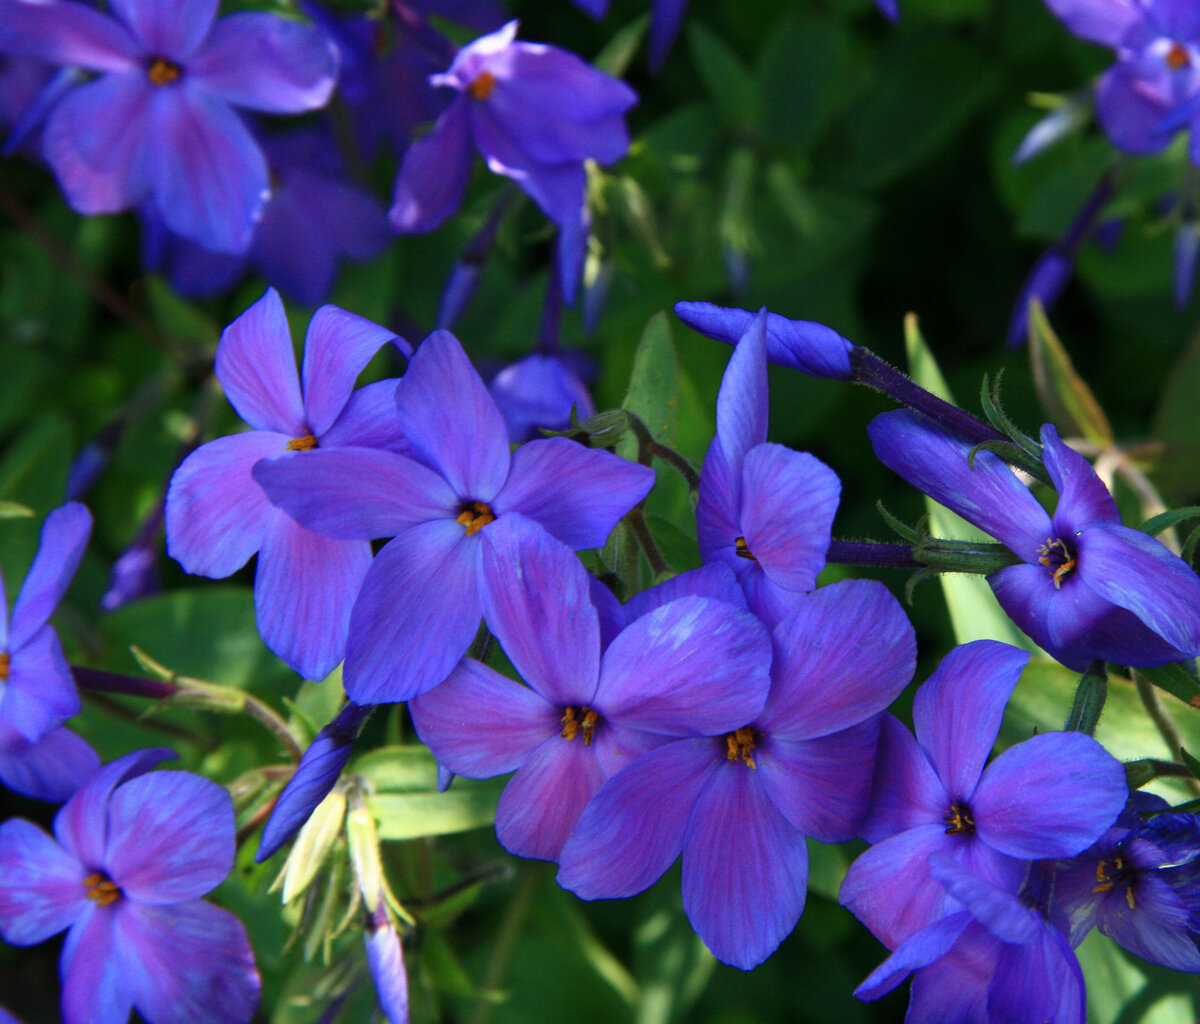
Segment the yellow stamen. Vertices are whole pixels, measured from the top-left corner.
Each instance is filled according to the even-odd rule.
[[[737,556],[753,561],[757,562],[757,558],[754,555],[748,548],[747,544],[744,537],[737,537],[735,540],[735,552]]]
[[[496,517],[488,505],[482,502],[472,501],[464,508],[455,521],[464,526],[466,535],[470,536],[476,533],[484,527],[494,521]]]
[[[108,879],[101,872],[94,872],[86,877],[82,882],[87,889],[86,897],[101,907],[107,906],[117,901],[122,895],[121,891],[117,885]]]
[[[10,674],[11,658],[9,653],[5,652],[0,652],[0,682],[7,680]]]
[[[975,832],[975,824],[969,807],[955,801],[950,810],[943,818],[947,826],[944,834],[967,834]]]
[[[1187,66],[1191,63],[1189,53],[1186,47],[1178,42],[1173,42],[1165,58],[1165,62],[1170,70],[1177,71]]]
[[[563,728],[560,734],[563,739],[570,741],[581,731],[583,736],[585,746],[590,746],[594,729],[601,720],[601,716],[596,711],[584,706],[577,708],[582,718],[577,721],[576,716],[577,709],[573,706],[567,706],[561,719]]]
[[[485,70],[480,73],[468,86],[468,92],[475,99],[481,101],[488,99],[494,90],[498,81],[495,75]]]
[[[1060,539],[1048,540],[1038,549],[1040,556],[1038,560],[1040,564],[1052,569],[1051,576],[1056,589],[1061,589],[1063,580],[1076,568],[1077,561],[1071,554],[1064,541]]]
[[[1136,909],[1133,888],[1134,887],[1130,886],[1126,889],[1125,897],[1126,895],[1126,901],[1130,909],[1132,910]]]
[[[308,451],[318,448],[318,442],[315,436],[311,434],[305,434],[288,441],[285,447],[291,451]]]
[[[753,755],[756,745],[756,734],[752,727],[746,726],[724,736],[727,749],[726,756],[729,761],[741,761],[751,768],[756,769],[756,763]]]
[[[147,73],[150,80],[155,86],[164,86],[175,82],[181,77],[181,69],[179,65],[162,57],[155,57],[148,69]]]

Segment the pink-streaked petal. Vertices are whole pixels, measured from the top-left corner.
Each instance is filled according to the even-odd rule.
[[[147,165],[155,203],[166,224],[174,232],[216,252],[243,253],[248,248],[269,193],[268,167],[261,149],[242,119],[223,101],[186,80],[158,91],[151,106],[151,134],[155,144],[147,148]]]
[[[494,508],[497,513],[516,511],[537,522],[549,533],[575,551],[602,547],[618,521],[647,495],[654,483],[655,473],[651,468],[633,463],[600,449],[590,449],[564,438],[529,440],[513,454],[507,482],[495,501]]]
[[[133,752],[116,759],[99,769],[71,798],[58,812],[54,821],[54,834],[60,844],[83,865],[91,870],[95,870],[105,863],[107,843],[107,806],[113,789],[128,779],[139,776],[149,771],[162,760],[177,757],[174,751],[166,748],[150,748]]]
[[[69,666],[57,635],[52,627],[47,625],[42,628],[12,655],[9,676],[0,699],[0,720],[31,742],[36,742],[52,730],[56,729],[80,710],[80,701]]]
[[[1129,29],[1145,17],[1145,4],[1137,0],[1046,0],[1046,5],[1064,24],[1072,34],[1092,42],[1115,48],[1119,46]]]
[[[534,692],[473,659],[463,659],[444,682],[410,700],[409,711],[418,734],[439,763],[455,774],[483,780],[519,769],[539,745],[560,733],[562,710]]]
[[[119,22],[82,3],[51,0],[1,0],[0,5],[0,50],[9,56],[34,59],[52,65],[72,65],[92,71],[123,71],[140,65],[145,50]]]
[[[407,700],[441,683],[464,655],[478,628],[482,615],[478,593],[478,538],[464,538],[462,527],[450,519],[417,525],[398,535],[374,558],[352,612],[344,673],[346,693],[357,704],[377,704]]]
[[[966,911],[939,919],[905,940],[854,992],[856,998],[867,1000],[877,999],[899,986],[911,972],[934,963],[950,952],[966,929],[974,923],[971,917]]]
[[[834,472],[810,454],[797,452],[778,444],[762,444],[747,452],[744,461],[739,520],[745,543],[771,581],[786,590],[811,591],[824,564],[841,490],[840,481]]]
[[[763,790],[791,825],[806,835],[825,843],[846,842],[857,837],[869,803],[881,716],[876,716],[862,723],[832,734],[809,740],[791,740],[770,736],[754,753]]]
[[[981,640],[957,647],[950,651],[916,695],[913,710],[914,726],[918,740],[951,799],[970,801],[998,734],[1005,707],[1029,658],[1028,653],[995,641]]]
[[[1060,440],[1056,429],[1051,423],[1042,427],[1041,436],[1044,448],[1043,455],[1046,468],[1060,497],[1053,517],[1055,529],[1073,537],[1085,527],[1101,522],[1120,524],[1121,519],[1115,501],[1088,461]]]
[[[77,502],[70,502],[48,513],[43,525],[36,555],[13,606],[8,641],[9,651],[16,651],[47,622],[68,588],[88,542],[93,520],[86,507]]]
[[[130,901],[122,904],[117,933],[126,983],[138,1012],[151,1024],[246,1024],[253,1015],[259,999],[261,984],[245,929],[235,915],[200,899],[167,906],[145,905]]]
[[[870,809],[862,827],[861,837],[872,843],[877,843],[893,835],[927,823],[939,821],[947,812],[952,801],[911,732],[890,713],[885,713],[880,731]]]
[[[809,739],[857,724],[887,707],[906,686],[915,667],[915,634],[898,602],[883,585],[875,581],[849,580],[824,587],[804,597],[796,609],[773,631],[774,662],[771,693],[759,723],[763,731],[793,739]]]
[[[371,546],[366,540],[338,540],[319,535],[282,516],[274,527],[266,532],[259,554],[254,585],[256,622],[264,643],[305,680],[323,680],[344,657],[351,611],[372,560]]]
[[[999,851],[1024,859],[1071,857],[1088,847],[1114,823],[1129,795],[1123,766],[1095,740],[1080,733],[1042,733],[1004,752],[985,770],[971,803],[978,837]]]
[[[81,214],[116,213],[142,203],[150,187],[148,167],[152,97],[140,68],[105,75],[68,91],[49,114],[43,134],[42,151],[56,175],[70,205]]]
[[[598,615],[591,600],[589,577],[578,557],[535,522],[517,513],[508,513],[482,529],[482,602],[485,620],[522,678],[548,701],[560,707],[592,703],[599,678],[600,642]]]
[[[442,477],[411,459],[389,452],[361,448],[320,449],[298,452],[257,464],[253,476],[271,501],[303,526],[318,533],[341,540],[363,540],[394,536],[411,527],[433,521],[453,524],[461,533],[464,528],[455,523],[459,502]]]
[[[625,725],[661,734],[710,736],[732,731],[752,722],[761,710],[769,686],[770,646],[766,628],[752,615],[710,598],[684,597],[663,606],[636,620],[612,641],[601,659],[600,682],[594,705],[605,717],[619,718]]]
[[[48,733],[32,744],[14,730],[0,729],[0,782],[11,790],[33,798],[58,803],[66,801],[100,767],[98,755],[87,742],[65,727]]]
[[[234,824],[232,803],[225,788],[192,773],[177,771],[147,773],[124,782],[114,790],[108,803],[106,872],[126,896],[140,903],[167,904],[193,899],[211,891],[230,874],[234,856]]]
[[[118,912],[110,908],[99,908],[79,919],[69,932],[60,958],[60,974],[62,978],[61,1009],[64,1021],[92,1024],[127,1024],[132,1007],[133,995],[125,969],[118,932]]]
[[[513,855],[557,862],[563,848],[585,807],[598,790],[605,778],[594,752],[578,735],[569,742],[557,736],[550,738],[534,750],[503,791],[496,809],[496,834],[501,845]]]
[[[717,437],[727,463],[739,475],[743,461],[750,450],[767,441],[769,397],[768,393],[765,336],[767,314],[764,308],[749,324],[732,352],[722,379],[717,401]]]
[[[931,876],[945,887],[947,894],[966,909],[996,937],[1009,944],[1028,945],[1038,940],[1044,923],[1037,911],[1024,905],[1018,897],[1015,889],[997,886],[966,868],[955,857],[944,854],[935,854],[930,856],[929,865]]]
[[[190,56],[207,36],[217,14],[218,0],[173,0],[169,4],[159,0],[111,0],[112,12],[127,25],[143,46],[146,53],[178,60]]]
[[[297,113],[326,106],[335,84],[338,64],[336,47],[326,34],[316,27],[265,12],[237,12],[217,21],[203,49],[190,64],[188,70],[206,89],[230,105],[275,114]]]
[[[388,329],[339,307],[327,305],[315,311],[307,331],[302,371],[304,406],[309,431],[320,438],[330,428],[346,406],[358,376],[378,351],[389,342],[395,343],[406,356],[412,352],[405,342]]]
[[[88,873],[87,869],[43,830],[25,819],[11,818],[0,825],[0,933],[6,942],[21,946],[37,944],[71,926],[92,904],[86,898],[87,887],[82,883]]]
[[[389,219],[399,233],[423,233],[434,230],[458,209],[471,173],[473,162],[473,146],[469,132],[467,101],[459,98],[446,109],[431,132],[413,143],[406,152],[396,181]]]
[[[397,389],[397,403],[403,432],[420,461],[442,475],[461,498],[487,503],[498,495],[509,473],[510,463],[507,432],[501,413],[458,340],[447,331],[435,331],[419,345]]]
[[[1045,543],[1052,529],[1049,515],[1004,462],[990,452],[977,451],[972,468],[967,456],[974,445],[953,435],[922,415],[905,410],[881,414],[867,428],[876,456],[903,479],[1000,541],[1026,562],[1036,562],[1039,548]]]
[[[808,878],[806,837],[786,821],[767,795],[756,772],[738,761],[716,772],[694,806],[683,843],[683,907],[695,931],[718,960],[747,971],[767,959],[794,928],[803,912]]]
[[[695,800],[712,780],[719,765],[713,740],[689,739],[666,744],[639,758],[605,783],[589,803],[561,853],[558,883],[583,899],[620,898],[635,895],[654,883],[682,852],[685,831]]]
[[[335,448],[351,446],[379,449],[407,455],[412,454],[401,432],[396,406],[395,395],[398,378],[390,378],[365,385],[351,394],[341,414],[321,439],[324,446]]]
[[[310,433],[305,417],[290,330],[282,301],[276,289],[269,288],[266,293],[225,328],[218,345],[214,369],[230,403],[246,423],[259,430],[286,433],[290,439]]]
[[[261,546],[265,530],[279,515],[251,474],[256,462],[284,454],[289,435],[264,431],[251,431],[211,441],[192,452],[172,475],[168,490],[165,515],[167,551],[187,572],[212,578],[226,577],[240,569]]]

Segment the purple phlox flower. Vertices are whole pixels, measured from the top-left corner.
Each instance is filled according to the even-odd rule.
[[[1005,463],[989,452],[977,452],[972,470],[967,459],[972,446],[915,412],[899,411],[879,415],[867,429],[878,458],[906,480],[1004,544],[1021,561],[986,577],[1001,605],[1016,624],[1048,653],[1070,667],[1083,672],[1094,658],[1131,666],[1157,666],[1200,654],[1200,581],[1193,570],[1152,536],[1121,525],[1115,502],[1089,462],[1062,442],[1052,424],[1042,427],[1043,460],[1060,498],[1052,517]]]
[[[888,18],[893,21],[897,21],[899,17],[898,0],[875,0],[877,6],[882,13]]]
[[[31,741],[7,723],[0,722],[0,782],[15,792],[37,799],[60,803],[68,799],[99,767],[99,757],[87,742],[65,727],[52,729],[35,741]]]
[[[1020,1021],[1084,1024],[1087,994],[1079,964],[1064,936],[1046,920],[1038,902],[1030,899],[1029,887],[1019,896],[972,874],[952,857],[938,854],[930,859],[930,871],[937,883],[945,887],[948,901],[956,911],[929,924],[906,940],[854,993],[862,1000],[881,998],[913,974],[906,1024],[1009,1024]]]
[[[283,302],[271,289],[224,330],[216,354],[216,373],[232,406],[253,429],[209,442],[190,454],[171,477],[166,504],[167,550],[187,572],[217,578],[233,574],[256,552],[255,603],[258,627],[265,644],[305,678],[322,679],[342,659],[351,607],[371,560],[371,546],[364,541],[336,540],[307,531],[270,503],[250,474],[255,463],[292,453],[308,458],[316,451],[352,446],[400,447],[393,402],[394,381],[382,381],[353,390],[357,376],[380,348],[389,343],[406,355],[410,346],[385,328],[332,305],[316,310],[307,330],[302,373],[298,374]]]
[[[381,901],[380,905],[370,914],[364,936],[368,966],[381,1010],[389,1024],[408,1024],[409,1018],[408,984],[399,934]]]
[[[239,255],[212,251],[169,230],[152,205],[143,207],[143,262],[149,267],[166,271],[176,289],[187,296],[207,296],[229,289],[248,267],[257,270],[267,282],[297,302],[312,305],[326,300],[334,285],[337,262],[342,259],[361,261],[377,256],[390,242],[392,235],[383,206],[368,192],[353,184],[346,176],[330,132],[316,126],[263,137],[261,143],[270,168],[272,190],[247,250]]]
[[[233,865],[236,827],[230,797],[223,787],[189,772],[147,772],[172,751],[157,749],[133,752],[106,765],[81,786],[55,817],[53,837],[25,819],[11,819],[0,825],[0,935],[12,945],[33,945],[69,928],[61,955],[62,1013],[65,1024],[125,1024],[134,1008],[151,1024],[241,1024],[252,1018],[261,986],[245,930],[232,914],[200,899],[227,877]]]
[[[56,632],[48,621],[65,593],[84,553],[93,523],[89,511],[80,503],[70,502],[48,513],[43,525],[38,550],[9,614],[3,584],[0,578],[0,731],[35,744],[79,711],[80,703],[71,672]]]
[[[322,728],[302,756],[293,774],[279,795],[264,828],[255,859],[260,863],[267,859],[294,836],[307,821],[315,809],[333,788],[352,753],[354,743],[372,708],[348,702],[331,722]]]
[[[701,476],[696,514],[699,549],[705,562],[721,561],[734,571],[746,593],[750,608],[772,627],[783,618],[802,594],[813,589],[824,565],[841,488],[837,475],[812,455],[767,442],[768,404],[766,336],[770,315],[763,311],[749,323],[730,358],[717,399],[717,433],[706,455]]]
[[[244,12],[217,19],[217,0],[113,0],[113,17],[73,0],[0,0],[0,51],[95,72],[97,77],[62,96],[48,115],[43,132],[43,154],[55,172],[71,206],[85,214],[116,212],[150,202],[172,230],[216,251],[245,251],[269,191],[268,170],[261,150],[235,108],[278,114],[301,112],[323,106],[332,92],[337,71],[337,51],[319,29],[263,12]]]
[[[901,608],[883,585],[874,581],[844,581],[807,594],[772,633],[771,687],[764,710],[718,738],[680,738],[656,747],[607,780],[589,803],[562,852],[559,883],[585,899],[626,897],[647,888],[682,854],[683,906],[694,929],[718,960],[745,970],[765,961],[794,927],[803,911],[808,872],[806,836],[825,842],[843,842],[857,835],[868,804],[881,711],[903,690],[915,666],[915,635]]]
[[[653,0],[651,22],[649,33],[649,63],[651,72],[656,73],[660,70],[675,41],[688,5],[688,0]],[[610,0],[571,0],[577,7],[598,20],[606,16]]]
[[[512,178],[559,227],[558,260],[566,301],[573,301],[584,257],[589,221],[585,201],[586,159],[608,165],[624,156],[630,143],[623,115],[638,99],[628,86],[588,65],[577,56],[553,46],[515,41],[517,21],[460,49],[448,72],[431,77],[432,84],[458,90],[459,94],[441,116],[431,132],[408,148],[397,178],[390,218],[400,232],[427,232],[439,226],[461,203],[477,147],[493,172]]]
[[[572,406],[575,410],[580,423],[595,414],[595,407],[585,384],[567,359],[558,354],[534,353],[500,370],[491,381],[489,389],[504,418],[512,443],[520,443],[540,436],[539,429],[562,430],[569,426]]]
[[[1137,956],[1178,971],[1200,972],[1200,890],[1200,832],[1195,814],[1158,814],[1146,821],[1142,813],[1166,810],[1166,802],[1152,794],[1132,793],[1126,813],[1096,843],[1078,856],[1056,864],[1053,912],[1074,946],[1094,927]]]
[[[889,715],[882,728],[870,810],[861,833],[873,845],[851,865],[838,899],[890,949],[956,908],[948,892],[929,869],[934,857],[948,857],[985,881],[1015,893],[1031,859],[1071,856],[1087,847],[1113,823],[1125,802],[1127,791],[1123,767],[1093,739],[1081,733],[1043,733],[1009,749],[984,768],[998,733],[1004,708],[1029,657],[1027,653],[995,641],[981,640],[953,649],[917,693],[913,709],[916,737]]]
[[[651,469],[562,438],[535,440],[510,453],[507,431],[498,408],[454,335],[438,330],[421,343],[395,392],[399,427],[413,457],[364,449],[314,452],[259,464],[254,475],[274,502],[309,528],[337,538],[394,538],[375,557],[351,616],[344,677],[348,697],[361,705],[407,700],[443,681],[465,653],[478,628],[482,612],[481,591],[490,585],[482,573],[482,555],[526,518],[575,551],[601,547],[617,521],[648,493],[655,475]],[[509,565],[511,578],[532,570],[527,566]]]
[[[591,600],[589,575],[575,555],[531,521],[521,519],[483,552],[484,612],[489,625],[528,688],[478,662],[465,658],[444,683],[410,701],[410,712],[420,737],[442,764],[463,777],[486,778],[517,770],[500,797],[496,815],[497,838],[513,854],[555,861],[581,814],[603,781],[647,751],[682,737],[713,736],[730,732],[760,712],[769,686],[770,646],[766,630],[755,617],[721,601],[697,597],[678,598],[631,622],[602,650],[600,618]],[[514,577],[513,565],[525,567]]]
[[[6,156],[24,148],[29,156],[36,157],[40,148],[36,143],[37,137],[50,111],[64,93],[84,79],[84,73],[75,68],[63,68],[56,71],[54,66],[38,60],[21,57],[7,57],[0,53],[0,128],[12,128],[0,152]]]
[[[768,312],[766,316],[765,355],[770,362],[795,369],[815,377],[849,380],[852,374],[851,356],[856,346],[831,328],[817,322],[791,320],[778,314]],[[741,309],[722,307],[706,302],[676,302],[674,309],[676,315],[693,330],[728,344],[736,345],[747,332],[758,314]]]
[[[108,588],[101,599],[101,608],[105,611],[112,611],[134,601],[153,595],[161,589],[158,567],[158,557],[160,537],[165,510],[165,496],[157,502],[141,524],[131,545],[121,554],[113,565]]]

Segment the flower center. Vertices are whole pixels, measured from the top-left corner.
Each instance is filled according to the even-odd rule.
[[[460,524],[464,526],[466,535],[471,536],[495,520],[496,516],[487,504],[479,501],[471,501],[464,505],[456,520]]]
[[[1102,860],[1098,862],[1096,871],[1097,885],[1091,890],[1095,893],[1107,893],[1112,890],[1115,885],[1127,878],[1131,871],[1131,867],[1119,852],[1113,857],[1112,861]],[[1125,896],[1127,903],[1131,910],[1136,909],[1133,888],[1130,884],[1125,891]]]
[[[179,65],[163,57],[155,57],[151,62],[148,68],[147,73],[150,80],[155,86],[162,86],[174,83],[180,78],[182,70]]]
[[[749,549],[744,537],[740,536],[735,539],[735,552],[738,557],[744,558],[752,561],[757,562],[757,558]]]
[[[1191,62],[1190,55],[1186,47],[1176,41],[1172,42],[1165,56],[1165,62],[1170,70],[1177,71],[1189,66]]]
[[[11,658],[9,652],[0,652],[0,682],[7,680],[10,674]]]
[[[118,886],[107,878],[103,873],[95,872],[83,879],[83,884],[87,890],[86,897],[101,907],[108,906],[121,898],[122,894]]]
[[[495,75],[485,70],[480,73],[470,84],[467,91],[475,100],[482,101],[488,99],[494,90],[498,81]]]
[[[1038,560],[1040,564],[1050,569],[1053,582],[1056,589],[1061,589],[1063,581],[1077,567],[1077,559],[1063,539],[1049,539],[1037,550],[1040,556]]]
[[[942,818],[947,826],[944,834],[972,834],[975,830],[975,825],[970,808],[956,801],[952,805],[950,811]]]
[[[567,706],[561,719],[563,727],[560,735],[565,740],[569,741],[575,738],[577,733],[582,732],[585,746],[590,746],[593,731],[601,719],[599,713],[585,706],[578,707]]]
[[[318,448],[318,442],[315,436],[311,434],[306,434],[289,440],[285,446],[287,450],[294,451],[308,451]]]
[[[727,760],[732,762],[741,761],[753,770],[757,767],[753,755],[759,736],[751,726],[740,728],[733,732],[725,734],[726,752]]]

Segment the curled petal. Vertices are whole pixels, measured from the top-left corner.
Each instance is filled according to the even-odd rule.
[[[1120,524],[1120,515],[1112,496],[1091,465],[1083,457],[1060,440],[1056,428],[1051,424],[1045,424],[1041,431],[1046,468],[1059,494],[1059,500],[1054,516],[1055,528],[1073,537],[1086,527],[1098,523]]]
[[[737,468],[738,476],[743,461],[752,449],[767,442],[768,399],[766,357],[766,327],[768,315],[764,309],[748,323],[730,358],[723,376],[717,402],[717,436],[728,465]]]
[[[36,556],[14,604],[7,644],[10,652],[19,648],[47,622],[65,593],[83,555],[92,529],[92,518],[86,507],[77,502],[70,502],[48,513],[43,526]]]

